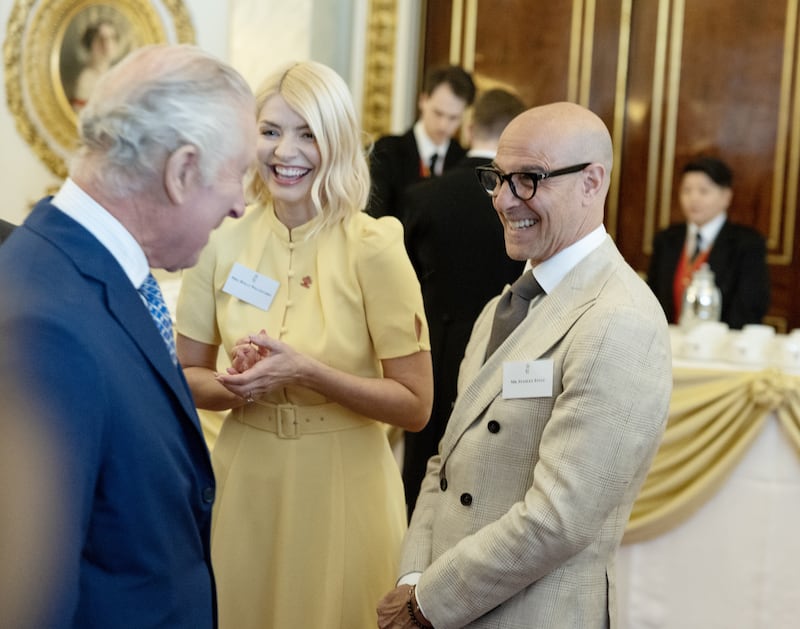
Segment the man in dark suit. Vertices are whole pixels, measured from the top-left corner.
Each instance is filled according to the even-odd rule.
[[[4,220],[0,219],[0,244],[2,244],[15,228],[15,225],[11,223]]]
[[[465,111],[473,102],[475,95],[475,86],[469,73],[457,66],[435,67],[427,73],[418,102],[420,115],[414,126],[401,136],[392,135],[379,138],[374,145],[370,158],[370,171],[372,183],[372,191],[367,211],[372,215],[378,217],[387,215],[398,216],[400,197],[406,187],[427,177],[438,175],[460,162],[465,155],[465,151],[454,137],[462,122]]]
[[[521,100],[505,90],[495,89],[481,94],[476,101],[467,130],[471,147],[466,157],[454,168],[443,175],[413,185],[406,190],[401,204],[407,251],[420,281],[430,333],[434,378],[434,403],[429,423],[420,433],[405,432],[403,475],[409,517],[413,510],[428,460],[436,451],[455,400],[458,370],[474,321],[488,300],[501,292],[504,285],[512,283],[522,272],[524,264],[509,258],[505,251],[502,226],[487,195],[478,182],[474,167],[489,164],[495,155],[499,138],[507,123],[526,108]]]
[[[725,162],[713,157],[701,156],[690,161],[683,168],[679,191],[679,201],[687,222],[671,226],[655,235],[648,275],[648,283],[660,302],[670,323],[679,323],[683,292],[691,280],[692,273],[703,263],[707,263],[713,272],[722,297],[721,320],[734,329],[742,328],[745,324],[760,323],[769,308],[770,288],[765,239],[756,230],[727,220],[727,211],[732,198],[732,172]]]
[[[139,49],[103,76],[80,115],[80,146],[70,166],[70,176],[55,196],[41,201],[0,251],[0,337],[6,342],[0,356],[0,376],[14,379],[25,395],[39,405],[42,423],[59,456],[58,484],[66,509],[58,524],[60,561],[49,590],[43,593],[39,626],[95,628],[145,627],[210,628],[216,625],[216,603],[209,549],[211,512],[215,490],[213,472],[190,391],[175,359],[170,319],[149,268],[178,269],[194,265],[211,231],[227,216],[243,215],[242,175],[255,157],[254,97],[243,78],[230,67],[192,46],[150,46]],[[17,415],[3,420],[28,422],[31,418]]]

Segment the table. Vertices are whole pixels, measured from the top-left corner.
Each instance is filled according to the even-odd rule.
[[[666,434],[635,507],[617,559],[618,600],[620,629],[789,629],[800,625],[800,475],[800,377],[773,368],[749,370],[740,366],[675,363],[675,385]]]

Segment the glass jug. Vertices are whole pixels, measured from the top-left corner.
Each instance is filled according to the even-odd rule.
[[[683,302],[679,324],[684,328],[691,328],[696,322],[707,321],[719,321],[721,316],[721,308],[722,302],[721,293],[715,282],[714,274],[706,262],[697,269],[684,293]]]

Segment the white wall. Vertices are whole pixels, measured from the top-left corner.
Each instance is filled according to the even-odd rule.
[[[255,90],[264,77],[286,63],[311,59],[327,64],[335,70],[348,82],[355,96],[363,69],[353,61],[363,60],[367,0],[293,0],[289,3],[282,0],[230,0],[230,28],[231,32],[230,61],[245,77]]]

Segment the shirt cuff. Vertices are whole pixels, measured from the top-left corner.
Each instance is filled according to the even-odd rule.
[[[411,572],[404,575],[397,581],[397,585],[415,585],[419,582],[422,572]]]
[[[412,572],[404,575],[398,580],[397,585],[404,585],[404,584],[417,586],[422,574],[421,572]],[[420,599],[419,589],[415,587],[415,597],[417,606],[422,614],[427,618],[427,614],[425,613],[423,605]]]

